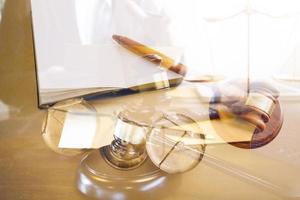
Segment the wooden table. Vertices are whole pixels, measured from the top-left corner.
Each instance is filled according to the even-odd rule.
[[[6,106],[10,111],[8,117],[0,106],[0,200],[14,200],[18,199],[39,200],[70,199],[74,200],[87,198],[76,189],[76,170],[79,164],[81,156],[70,158],[63,157],[53,152],[45,145],[41,136],[42,121],[46,111],[37,109],[37,91],[35,77],[35,68],[32,37],[30,11],[30,0],[8,0],[5,5],[3,12],[2,20],[0,23],[0,103]],[[199,165],[196,169],[184,175],[184,186],[170,191],[170,196],[166,199],[281,199],[280,197],[241,179],[234,177],[219,170],[205,165]]]

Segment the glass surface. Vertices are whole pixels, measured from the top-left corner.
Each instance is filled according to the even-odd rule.
[[[158,168],[148,159],[138,168],[124,171],[124,170],[117,169],[107,163],[102,153],[104,146],[98,150],[95,150],[82,159],[79,168],[77,182],[77,186],[80,191],[87,196],[99,199],[121,199],[144,198],[151,199],[166,198],[170,195],[169,190],[174,187],[178,187],[181,182],[181,174],[171,176],[165,173]]]
[[[204,135],[192,133],[191,132],[174,130],[153,130],[149,135],[147,139],[146,149],[149,156],[153,163],[158,167],[164,171],[172,174],[189,171],[194,168],[200,163],[203,158],[205,150]],[[165,133],[168,131],[170,133]]]
[[[89,101],[79,100],[62,107],[57,105],[52,108],[58,112],[67,112],[69,119],[80,115],[80,121],[69,125],[75,126],[73,139],[81,133],[75,130],[85,130],[81,135],[82,140],[76,145],[85,143],[82,139],[91,138],[89,145],[94,145],[96,140],[98,146],[87,146],[83,148],[101,148],[100,152],[92,153],[83,159],[81,168],[86,168],[91,171],[99,171],[99,175],[89,175],[89,179],[98,180],[93,186],[106,189],[105,183],[96,177],[101,175],[101,170],[95,165],[85,165],[85,159],[90,160],[89,156],[94,157],[111,169],[108,179],[113,178],[114,174],[123,171],[122,175],[126,177],[127,171],[138,170],[146,166],[145,163],[151,163],[167,173],[183,173],[203,164],[212,166],[226,173],[254,183],[276,192],[283,194],[281,182],[274,181],[267,176],[260,176],[256,174],[257,166],[249,165],[250,169],[239,162],[234,155],[238,153],[250,154],[248,162],[257,158],[261,148],[265,148],[279,133],[282,123],[281,113],[273,112],[271,116],[263,107],[258,111],[251,109],[252,104],[244,109],[241,103],[248,103],[244,99],[253,98],[246,93],[236,81],[215,85],[214,89],[218,89],[220,95],[213,95],[214,98],[203,97],[203,84],[193,83],[183,83],[178,87],[138,93],[122,96],[115,96],[111,98],[96,99]],[[138,149],[133,149],[130,154],[123,154],[133,146],[138,146],[145,149],[148,156],[144,164],[143,158],[133,169],[129,165],[121,165],[111,160],[107,153],[115,150],[125,156],[132,155]],[[260,94],[270,102],[275,102],[276,108],[280,109],[276,90],[267,84],[257,83],[251,83],[250,94]],[[257,121],[244,117],[244,113],[259,113]],[[86,128],[85,123],[90,117],[94,120],[92,124],[93,128]],[[122,121],[130,124],[129,128],[121,129],[125,127],[118,124],[121,116]],[[114,146],[112,140],[121,139],[121,146]],[[266,124],[266,128],[262,131],[257,127],[261,123]],[[262,136],[263,139],[256,143],[255,136]],[[103,120],[110,119],[109,126]],[[84,189],[80,188],[83,192],[91,189]],[[74,107],[78,103],[84,105]],[[253,148],[258,148],[258,150],[248,150]],[[107,142],[107,137],[112,139]],[[90,194],[96,195],[95,191]],[[90,112],[88,108],[93,108]],[[130,161],[130,156],[126,162]],[[275,119],[274,124],[271,120]],[[265,131],[267,132],[264,139]],[[268,169],[260,169],[263,171]]]
[[[80,149],[60,148],[59,149],[59,144],[67,115],[67,110],[64,110],[64,108],[67,108],[76,112],[76,110],[80,110],[80,111],[88,114],[89,112],[93,112],[94,108],[88,104],[83,102],[83,101],[79,99],[77,100],[72,100],[64,102],[58,103],[53,107],[49,109],[48,110],[44,120],[44,123],[42,129],[42,136],[44,140],[46,145],[52,150],[57,153],[67,156],[75,156],[75,155],[83,153],[84,151]]]
[[[76,136],[90,138],[90,143],[82,144],[82,148],[97,148],[110,143],[109,139],[116,135],[118,119],[121,113],[129,123],[134,123],[142,127],[148,128],[152,127],[156,128],[163,127],[171,129],[175,127],[192,132],[204,137],[209,137],[205,141],[212,144],[221,143],[247,142],[251,141],[252,133],[257,127],[261,132],[266,128],[265,124],[268,123],[270,116],[268,112],[273,110],[273,105],[279,105],[279,103],[274,104],[272,99],[265,95],[266,91],[251,86],[251,95],[247,98],[247,93],[237,84],[233,82],[214,85],[209,85],[204,88],[204,84],[184,83],[178,87],[132,94],[128,95],[123,95],[109,96],[110,98],[95,99],[88,102],[82,99],[63,102],[55,105],[48,111],[54,111],[63,115],[66,119],[63,127],[60,127],[60,132],[65,131],[67,136],[72,130]],[[169,120],[173,118],[186,117],[190,120],[179,120],[180,124],[160,124],[159,119],[164,118]],[[281,126],[281,114],[279,113],[278,123],[271,125],[274,129],[277,125],[279,130]],[[215,89],[217,92],[211,96],[204,96],[209,88],[212,93]],[[252,109],[256,106],[256,102],[260,109]],[[89,130],[83,130],[88,124]],[[267,94],[272,95],[272,91],[268,91]],[[79,140],[77,145],[84,142]],[[123,137],[130,137],[123,134]],[[119,138],[122,135],[117,134]],[[263,88],[264,85],[258,87]],[[234,131],[231,130],[235,127]]]

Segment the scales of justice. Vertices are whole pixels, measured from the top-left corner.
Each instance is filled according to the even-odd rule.
[[[85,100],[80,98],[60,102],[49,108],[42,131],[45,142],[51,149],[60,154],[72,156],[80,154],[84,155],[78,170],[77,183],[78,189],[87,196],[103,199],[118,198],[113,195],[119,195],[126,199],[133,197],[147,197],[147,195],[168,195],[168,188],[174,188],[174,180],[179,183],[182,175],[186,172],[191,170],[204,161],[219,167],[223,165],[219,158],[207,152],[206,149],[214,145],[230,144],[235,148],[252,149],[261,147],[272,141],[279,134],[283,121],[281,108],[278,100],[279,92],[270,85],[264,82],[251,82],[246,80],[226,81],[216,84],[210,88],[211,97],[204,96],[208,89],[203,87],[202,83],[189,82],[182,79],[174,84],[166,80],[145,87],[135,88],[135,92],[124,95],[113,95],[108,98]],[[58,145],[65,122],[70,115],[83,119],[92,120],[96,131],[95,141],[113,136],[111,143],[94,150],[84,149],[75,149],[59,148]],[[231,172],[235,170],[226,168]]]
[[[224,163],[215,155],[210,154],[207,150],[210,146],[228,144],[235,148],[248,150],[262,147],[268,144],[279,134],[283,121],[281,106],[278,99],[280,95],[277,89],[264,81],[252,81],[250,75],[250,65],[248,61],[248,71],[247,78],[243,80],[233,80],[219,81],[212,84],[205,84],[192,78],[184,77],[186,68],[180,63],[172,63],[173,71],[183,74],[183,78],[174,82],[166,79],[144,86],[133,88],[131,92],[124,95],[114,95],[102,98],[85,100],[80,98],[63,101],[55,104],[48,111],[42,131],[46,144],[57,153],[71,156],[80,154],[84,155],[78,169],[77,180],[77,188],[84,194],[91,197],[103,199],[117,199],[144,198],[150,195],[168,196],[170,189],[175,188],[174,182],[180,183],[181,177],[185,172],[192,170],[202,162],[207,162],[235,174],[233,169],[229,167],[222,167]],[[70,115],[88,119],[93,121],[97,135],[94,140],[113,137],[109,144],[101,145],[100,149],[73,149],[59,148],[58,145],[65,122]],[[158,65],[163,65],[164,54],[146,54],[141,56]],[[251,10],[248,5],[246,12],[250,20]],[[210,76],[210,81],[215,81],[214,76]]]

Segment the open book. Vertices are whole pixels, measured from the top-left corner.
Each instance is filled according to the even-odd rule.
[[[157,34],[155,30],[147,35],[151,35],[152,39],[145,38],[147,29],[140,27],[141,23],[135,23],[137,31],[133,32],[133,27],[127,28],[121,25],[126,24],[140,18],[127,9],[123,11],[123,16],[115,16],[113,21],[106,19],[108,16],[112,17],[114,13],[123,8],[103,8],[104,4],[101,6],[97,5],[91,6],[92,2],[88,3],[84,3],[85,7],[77,1],[71,0],[32,0],[32,15],[38,83],[39,89],[39,105],[45,105],[69,98],[81,96],[88,94],[109,92],[128,88],[132,88],[157,82],[167,82],[181,79],[181,76],[173,72],[163,69],[156,65],[126,50],[113,41],[111,35],[119,33],[135,39],[146,44],[150,42],[152,47],[178,61],[182,58],[182,50],[169,44],[160,42],[169,36],[165,33]],[[153,22],[148,19],[148,25]],[[119,23],[115,21],[123,19]],[[104,1],[94,1],[99,3]],[[112,12],[110,14],[102,12]]]

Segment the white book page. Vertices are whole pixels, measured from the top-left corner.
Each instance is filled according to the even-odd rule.
[[[98,0],[86,1],[64,0],[32,0],[32,13],[38,76],[39,82],[39,87],[41,90],[54,89],[74,89],[100,87],[116,87],[123,88],[153,82],[153,76],[164,71],[153,64],[138,57],[117,44],[112,38],[113,33],[123,35],[150,46],[167,46],[161,51],[176,60],[180,59],[181,53],[169,43],[169,32],[158,32],[157,25],[161,28],[167,27],[168,22],[162,18],[155,15],[148,15],[138,8],[130,1],[123,2]],[[174,78],[179,76],[171,72],[168,72],[169,78]]]
[[[113,132],[115,124],[115,121],[110,118],[106,117],[101,117],[96,113],[90,112],[86,113],[82,113],[74,111],[71,111],[67,113],[62,132],[58,148],[80,148],[78,149],[87,148],[98,148],[110,144],[113,139]]]
[[[34,34],[38,76],[40,89],[65,89],[93,87],[124,87],[124,73],[122,69],[122,64],[119,59],[118,48],[112,40],[107,42],[96,41],[92,41],[88,43],[81,36],[81,29],[87,31],[78,18],[75,1],[57,0],[48,1],[40,0],[32,0],[32,11]]]

